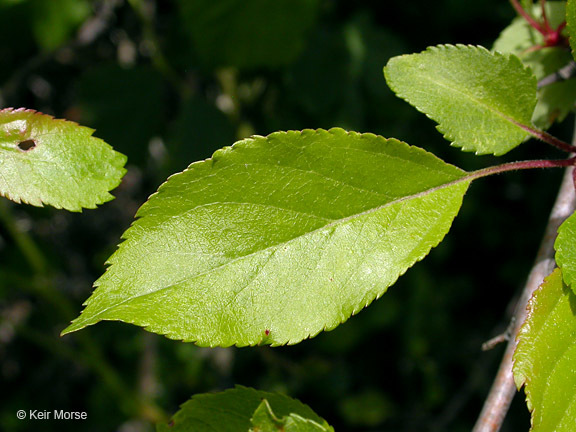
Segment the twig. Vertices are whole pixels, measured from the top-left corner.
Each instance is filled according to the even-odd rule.
[[[576,77],[576,62],[572,60],[568,64],[557,71],[541,79],[538,83],[537,87],[539,89],[557,82],[561,82]]]
[[[576,204],[574,188],[573,168],[567,168],[555,203],[551,212],[547,227],[543,238],[533,267],[517,304],[514,314],[514,323],[512,333],[498,371],[487,399],[475,426],[472,432],[499,432],[516,391],[512,370],[513,364],[513,356],[517,344],[516,337],[521,326],[524,322],[526,315],[526,306],[533,293],[553,270],[555,266],[554,255],[554,243],[558,228],[564,220],[574,212]],[[576,127],[572,143],[576,143]]]
[[[494,337],[487,341],[482,344],[482,351],[488,351],[494,348],[501,343],[510,341],[512,336],[512,332],[514,329],[516,320],[513,316],[506,330],[502,333]]]

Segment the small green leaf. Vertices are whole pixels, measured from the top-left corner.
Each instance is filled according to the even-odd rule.
[[[333,432],[333,428],[326,424],[322,425],[313,420],[307,419],[297,414],[292,413],[282,418],[278,418],[274,413],[267,399],[263,399],[261,403],[255,412],[251,420],[252,426],[249,432]]]
[[[441,241],[458,211],[469,182],[465,172],[420,149],[395,140],[368,134],[348,133],[340,129],[279,132],[266,137],[254,137],[218,151],[208,160],[192,164],[187,170],[170,178],[141,208],[133,225],[123,236],[125,240],[109,261],[110,267],[96,283],[97,289],[87,303],[84,311],[64,333],[74,331],[103,320],[122,320],[170,337],[212,346],[218,345],[293,344],[327,329],[332,329],[382,295],[397,278]]]
[[[536,104],[536,79],[530,70],[515,56],[492,53],[482,47],[441,45],[432,47],[421,53],[391,58],[383,71],[389,86],[397,95],[437,122],[437,127],[452,144],[466,151],[474,151],[478,154],[489,154],[502,155],[517,146],[529,136],[525,129],[532,126],[531,118]]]
[[[576,249],[574,246],[576,243],[576,213],[574,213],[561,224],[558,230],[558,235],[555,244],[556,255],[555,258],[558,265],[562,270],[565,283],[566,282],[576,293]]]
[[[117,186],[125,172],[124,165],[127,157],[116,152],[107,144],[101,140],[92,136],[93,130],[69,121],[53,119],[53,117],[30,110],[9,108],[0,111],[0,194],[16,202],[23,202],[38,206],[45,204],[73,211],[79,211],[83,208],[92,208],[113,198],[109,191]]]
[[[566,14],[567,28],[569,35],[570,43],[572,50],[572,54],[576,59],[576,0],[568,0],[566,6]]]
[[[196,395],[182,405],[180,409],[167,424],[161,423],[157,425],[157,432],[211,432],[215,431],[230,432],[249,431],[254,426],[259,427],[267,421],[276,422],[284,421],[291,427],[284,430],[292,432],[309,432],[334,431],[327,423],[307,406],[296,400],[284,395],[255,390],[241,386],[220,393]],[[263,429],[259,431],[274,431],[278,429]],[[269,407],[269,416],[265,413]]]
[[[576,371],[574,366],[576,362],[576,295],[563,284],[561,270],[557,268],[534,294],[528,305],[528,314],[518,336],[518,344],[514,357],[514,379],[519,390],[524,384],[528,408],[532,413],[532,432],[573,432],[576,415]]]
[[[520,58],[524,64],[530,67],[538,80],[556,72],[569,63],[572,58],[569,52],[564,47],[550,47],[538,49],[533,48],[544,44],[543,35],[529,25],[523,17],[517,17],[500,35],[493,47],[495,51],[514,54]],[[561,82],[557,82],[543,87],[538,90],[538,102],[532,118],[533,123],[539,128],[547,129],[555,122],[561,122],[573,110],[576,97],[576,80],[568,80]],[[546,13],[551,26],[556,29],[564,20],[566,3],[562,1],[547,1],[546,6]],[[532,12],[535,19],[541,19],[541,5],[534,5]]]

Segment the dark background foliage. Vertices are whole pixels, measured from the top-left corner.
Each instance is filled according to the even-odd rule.
[[[394,96],[385,84],[381,70],[391,56],[420,51],[439,42],[490,45],[515,15],[507,0],[414,2],[322,0],[166,0],[0,0],[0,106],[31,108],[95,128],[95,134],[129,157],[127,174],[112,203],[76,214],[0,201],[0,430],[16,430],[153,431],[152,422],[172,413],[193,394],[225,389],[237,384],[286,393],[305,402],[340,431],[470,431],[496,369],[503,347],[481,353],[481,343],[505,329],[511,302],[530,269],[559,179],[560,172],[529,172],[486,179],[473,185],[449,235],[427,258],[412,269],[378,301],[336,329],[295,346],[209,349],[172,341],[123,323],[104,323],[60,339],[59,332],[76,316],[138,207],[172,173],[243,137],[290,129],[339,127],[391,136],[422,147],[465,169],[477,169],[496,162],[497,158],[467,154],[449,146],[428,119]],[[88,420],[67,422],[16,420],[16,410],[86,410]],[[529,417],[519,394],[504,430],[528,430]],[[539,145],[528,143],[498,161],[545,156]],[[555,130],[560,137],[571,139],[567,127]]]

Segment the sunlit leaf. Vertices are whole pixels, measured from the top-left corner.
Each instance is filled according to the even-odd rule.
[[[528,306],[528,314],[518,336],[518,344],[514,357],[514,378],[518,388],[524,385],[528,407],[532,414],[532,432],[573,432],[576,415],[576,370],[574,366],[576,362],[576,295],[563,283],[561,269],[556,269],[535,293]]]
[[[452,144],[468,151],[474,151],[478,154],[504,154],[518,145],[529,135],[524,128],[532,125],[531,119],[536,103],[536,80],[531,71],[515,56],[492,53],[481,47],[441,45],[429,48],[423,53],[393,57],[384,69],[386,80],[396,94],[437,122],[437,127]]]
[[[248,430],[272,431],[276,429],[254,429],[268,421],[278,421],[283,422],[290,427],[285,432],[328,432],[334,430],[307,406],[296,400],[284,395],[256,390],[240,386],[220,393],[195,395],[192,399],[182,405],[180,409],[167,424],[163,423],[157,425],[157,432],[211,432],[216,431],[227,432],[250,431]]]
[[[140,325],[151,331],[202,345],[292,344],[338,325],[382,295],[397,278],[441,241],[458,211],[469,182],[465,172],[420,149],[395,140],[368,134],[347,133],[341,129],[275,133],[267,137],[253,137],[216,152],[211,159],[193,164],[182,173],[171,177],[139,211],[135,223],[123,236],[125,240],[109,261],[110,267],[96,283],[97,288],[83,312],[65,332],[71,332],[103,320],[119,320]]]
[[[117,186],[125,172],[123,167],[126,161],[126,156],[116,152],[107,144],[101,140],[92,136],[93,130],[65,120],[61,120],[30,110],[5,109],[0,111],[0,194],[16,202],[23,202],[38,206],[45,204],[78,212],[83,208],[92,208],[113,198],[109,191]]]

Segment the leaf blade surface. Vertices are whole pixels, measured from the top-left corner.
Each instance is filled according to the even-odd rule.
[[[116,152],[107,144],[101,140],[92,136],[93,130],[65,120],[57,120],[50,116],[30,110],[8,108],[0,111],[0,158],[2,162],[0,169],[0,194],[16,202],[23,202],[37,206],[45,204],[73,211],[79,211],[83,208],[92,208],[113,198],[109,191],[117,186],[125,172],[124,165],[127,157]]]
[[[169,424],[160,423],[156,426],[158,432],[172,431],[177,432],[211,432],[215,430],[226,432],[247,431],[253,426],[251,418],[255,416],[261,419],[263,415],[261,404],[264,400],[277,417],[286,417],[294,427],[290,430],[299,431],[307,431],[311,429],[298,428],[303,422],[322,427],[310,430],[319,430],[332,431],[332,428],[306,405],[297,400],[281,394],[266,392],[240,386],[222,392],[210,394],[198,394],[182,405],[180,410],[173,417]],[[295,426],[293,420],[297,420]]]
[[[557,268],[534,294],[528,305],[528,315],[518,335],[518,344],[514,357],[514,378],[518,388],[525,386],[526,398],[529,409],[532,413],[532,432],[548,431],[567,432],[573,430],[576,413],[576,373],[573,366],[576,361],[576,295],[563,283],[561,270]]]
[[[120,320],[140,325],[151,331],[203,345],[291,344],[336,326],[383,294],[408,268],[421,259],[444,237],[458,211],[469,182],[465,172],[424,151],[393,139],[333,129],[329,131],[278,132],[267,137],[253,137],[216,152],[212,158],[192,165],[182,173],[171,177],[139,211],[135,223],[124,235],[125,240],[109,261],[110,267],[96,283],[97,288],[83,312],[65,332],[74,331],[102,320]]]
[[[478,154],[502,155],[518,145],[529,136],[523,126],[531,126],[531,119],[536,103],[536,78],[515,56],[492,53],[482,47],[458,45],[441,45],[432,47],[421,53],[401,56],[392,58],[384,69],[385,77],[391,89],[400,97],[438,123],[437,129],[454,145],[465,151],[474,151]]]

